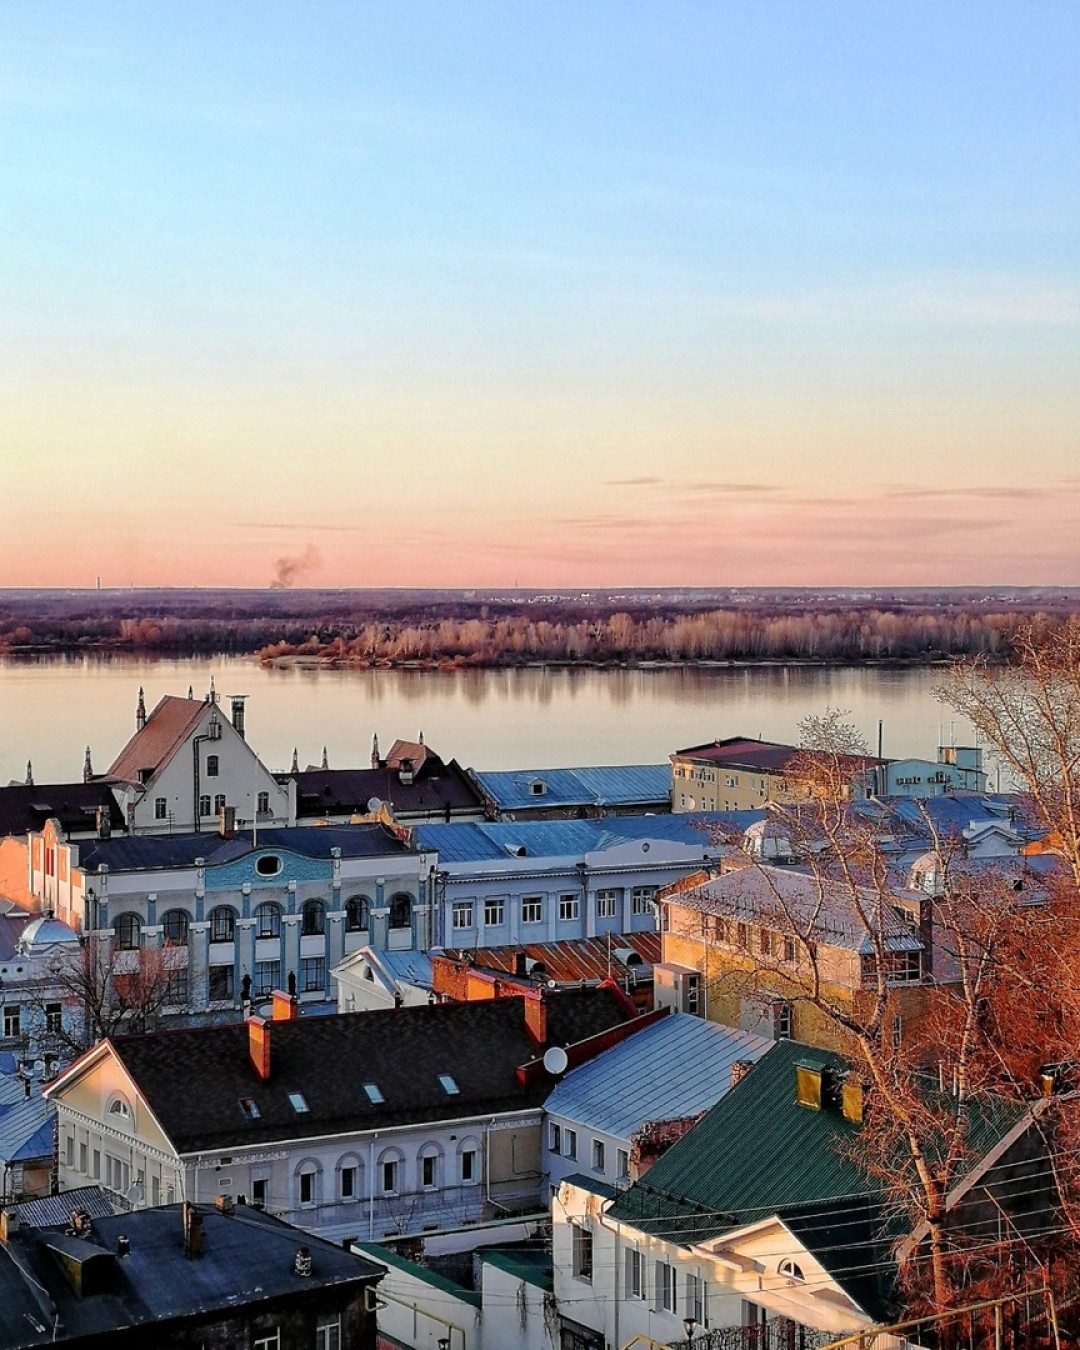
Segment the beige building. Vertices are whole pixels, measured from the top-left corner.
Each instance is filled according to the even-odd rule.
[[[732,811],[757,809],[769,802],[787,804],[804,800],[814,791],[801,767],[807,752],[792,746],[735,736],[676,751],[670,758],[672,766],[672,808],[674,812]],[[870,794],[868,774],[882,761],[858,756],[841,757],[850,761],[851,777],[850,792]]]

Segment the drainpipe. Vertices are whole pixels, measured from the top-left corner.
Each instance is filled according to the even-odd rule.
[[[368,1179],[369,1189],[369,1241],[374,1241],[374,1218],[375,1196],[374,1149],[376,1133],[369,1142],[369,1175]]]
[[[210,739],[208,735],[203,734],[193,737],[193,756],[194,762],[193,767],[194,799],[193,804],[194,832],[201,832],[201,814],[199,810],[199,801],[201,781],[200,755],[199,748],[201,743]]]

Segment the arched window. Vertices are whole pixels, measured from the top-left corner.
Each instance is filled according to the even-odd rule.
[[[310,899],[304,902],[302,913],[302,935],[307,936],[322,935],[325,931],[325,904],[320,899]]]
[[[363,1162],[356,1153],[347,1153],[339,1159],[336,1170],[337,1180],[337,1199],[344,1203],[351,1203],[359,1200],[363,1194]]]
[[[279,938],[281,931],[281,907],[273,902],[264,902],[255,909],[256,929],[256,937],[261,938]]]
[[[226,808],[226,794],[216,794],[214,800],[214,813],[219,814]]]
[[[189,938],[189,916],[186,911],[178,909],[172,909],[165,914],[162,921],[165,946],[187,946]]]
[[[322,1168],[317,1160],[309,1158],[299,1163],[295,1172],[295,1191],[297,1205],[302,1208],[315,1208],[321,1201]]]
[[[108,1107],[108,1116],[115,1118],[119,1118],[125,1120],[130,1120],[131,1116],[131,1111],[129,1103],[121,1095],[116,1095],[111,1100]]]
[[[778,1270],[779,1274],[793,1280],[803,1282],[805,1278],[802,1268],[795,1262],[789,1259],[785,1259],[779,1263]]]
[[[345,909],[347,931],[366,931],[369,927],[369,919],[370,899],[364,895],[355,895],[346,900]]]
[[[385,1195],[395,1195],[401,1192],[403,1181],[402,1173],[403,1155],[399,1149],[389,1147],[380,1154],[377,1164],[377,1176],[372,1180],[376,1192]]]
[[[219,774],[219,757],[215,754],[207,755],[206,766],[206,773],[208,777],[217,777]]]
[[[141,931],[141,924],[138,914],[129,912],[118,915],[114,923],[114,932],[117,947],[122,950],[135,950],[140,947]]]
[[[393,929],[409,928],[411,924],[412,899],[408,894],[398,893],[391,898],[389,910],[389,926]]]
[[[421,1147],[418,1157],[418,1188],[425,1191],[437,1190],[442,1183],[442,1162],[443,1156],[441,1148],[435,1143],[426,1143]]]
[[[458,1179],[462,1185],[474,1185],[480,1182],[480,1140],[474,1136],[466,1136],[457,1144],[457,1157]]]
[[[209,916],[211,942],[230,942],[234,940],[236,915],[233,907],[226,905],[214,907]]]

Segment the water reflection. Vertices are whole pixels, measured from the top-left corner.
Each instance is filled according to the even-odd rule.
[[[932,696],[945,672],[931,669],[776,667],[589,670],[545,669],[431,671],[266,669],[245,658],[160,659],[81,654],[0,661],[0,781],[22,780],[27,759],[32,759],[37,782],[71,780],[81,775],[84,746],[92,745],[96,770],[104,771],[133,731],[138,686],[143,685],[150,707],[164,694],[206,693],[213,674],[220,694],[248,693],[248,733],[254,747],[272,768],[286,770],[295,744],[302,763],[318,762],[325,743],[332,767],[366,764],[374,731],[385,750],[396,736],[413,737],[421,730],[438,752],[482,769],[663,761],[675,748],[715,737],[739,734],[794,741],[799,720],[830,705],[845,708],[873,748],[883,721],[885,754],[933,755],[940,736],[968,740],[971,730],[951,720]]]

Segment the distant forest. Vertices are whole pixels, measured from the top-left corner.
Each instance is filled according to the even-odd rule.
[[[1003,636],[1020,617],[1038,614],[1061,618],[1080,611],[1080,591],[997,588],[992,591],[962,590],[758,590],[573,592],[565,594],[522,592],[234,590],[0,591],[0,654],[94,651],[171,655],[223,653],[251,654],[266,662],[364,666],[506,666],[534,663],[608,664],[793,661],[831,663],[940,661],[979,653],[995,657],[1003,651]]]

